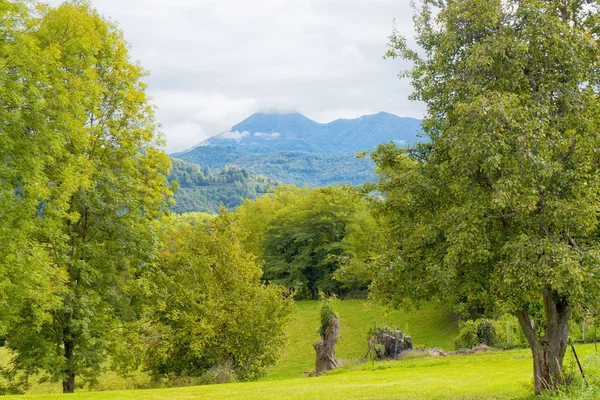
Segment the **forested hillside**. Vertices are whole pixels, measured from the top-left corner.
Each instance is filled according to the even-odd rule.
[[[249,173],[245,168],[238,168],[234,166],[225,166],[213,172],[210,167],[205,167],[173,158],[169,181],[176,181],[178,186],[174,193],[175,204],[172,209],[177,213],[191,212],[195,211],[213,213],[218,213],[221,205],[231,209],[240,205],[244,199],[253,199],[264,194],[272,192],[278,183],[272,179],[262,176]]]
[[[379,144],[391,142],[404,145],[421,141],[418,135],[421,121],[411,118],[402,118],[392,114],[383,112],[354,119],[339,119],[327,124],[318,123],[298,113],[281,114],[277,113],[256,113],[230,129],[204,141],[195,147],[183,152],[173,154],[174,157],[214,169],[220,169],[228,165],[244,168],[253,173],[263,175],[280,182],[300,186],[318,187],[341,184],[358,185],[375,180],[374,163],[367,157],[357,159],[357,152],[373,150]]]
[[[355,154],[320,154],[295,151],[290,151],[271,153],[248,153],[232,147],[205,146],[196,148],[187,152],[176,154],[177,158],[215,170],[223,168],[228,165],[244,169],[256,174],[263,175],[280,182],[302,186],[306,184],[312,187],[316,187],[339,184],[350,184],[355,185],[375,180],[374,163],[368,158],[358,159]]]

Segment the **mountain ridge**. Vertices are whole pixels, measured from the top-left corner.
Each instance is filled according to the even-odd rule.
[[[299,113],[256,113],[235,125],[230,130],[214,136],[185,151],[171,154],[174,164],[172,179],[181,181],[182,185],[176,194],[177,212],[190,211],[202,211],[217,212],[220,202],[229,207],[238,206],[242,197],[254,198],[270,191],[271,187],[281,184],[316,187],[341,184],[358,185],[376,180],[375,165],[369,157],[357,158],[355,153],[365,150],[372,150],[381,143],[411,143],[419,141],[418,134],[421,122],[413,118],[404,118],[385,112],[381,112],[352,119],[337,119],[325,124],[314,121]],[[196,163],[196,168],[185,163]]]
[[[238,148],[249,153],[272,153],[282,151],[301,151],[310,153],[329,154],[355,153],[360,151],[373,149],[378,144],[391,141],[399,143],[414,143],[420,140],[417,135],[420,129],[421,120],[408,117],[401,117],[385,112],[367,115],[352,119],[339,119],[326,123],[319,123],[297,112],[283,113],[259,113],[252,115],[225,131],[206,139],[190,149],[172,155],[177,157],[201,147],[212,146]]]

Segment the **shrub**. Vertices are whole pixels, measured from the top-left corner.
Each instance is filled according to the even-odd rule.
[[[319,298],[320,296],[322,306],[321,307],[320,318],[321,322],[320,327],[318,333],[323,337],[328,327],[330,318],[338,315],[337,311],[337,307],[339,303],[339,300],[335,294],[331,296],[326,296],[323,292],[319,292]]]
[[[493,347],[497,346],[497,342],[498,343],[496,330],[492,321],[485,319],[481,319],[477,321],[476,320],[477,338],[478,344],[485,344],[488,346]]]
[[[486,319],[479,319],[474,321],[470,320],[459,323],[459,335],[454,339],[455,350],[473,348],[480,344],[484,344],[493,347],[498,346],[498,338],[495,326],[494,325],[494,321]]]
[[[476,326],[475,321],[469,320],[467,321],[459,322],[459,334],[454,340],[454,344],[455,350],[463,349],[468,348],[472,348],[476,347],[478,343],[477,330]]]
[[[510,314],[504,314],[497,320],[493,321],[496,329],[497,341],[497,346],[501,348],[510,348],[527,346],[527,342],[517,318]],[[510,337],[509,339],[508,332],[510,329]]]

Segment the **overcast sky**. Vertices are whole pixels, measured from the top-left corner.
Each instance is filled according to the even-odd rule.
[[[297,111],[318,122],[328,122],[338,118],[352,118],[385,110],[401,116],[422,118],[424,106],[407,100],[411,89],[408,81],[400,81],[396,74],[407,66],[399,60],[382,60],[395,18],[397,28],[411,39],[412,35],[411,9],[407,0],[92,0],[92,4],[103,15],[118,23],[131,47],[132,58],[140,62],[151,74],[146,80],[149,86],[149,93],[158,107],[157,117],[167,140],[167,152],[181,151],[234,125],[257,111]],[[52,5],[60,4],[60,0],[49,0]]]

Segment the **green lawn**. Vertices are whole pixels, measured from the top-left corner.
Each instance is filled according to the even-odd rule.
[[[73,395],[47,394],[31,394],[24,396],[8,396],[7,399],[219,399],[396,399],[532,399],[532,362],[529,350],[496,351],[471,355],[418,358],[387,362],[369,363],[347,362],[345,367],[319,377],[304,377],[302,372],[312,370],[314,353],[311,343],[317,339],[319,303],[299,302],[290,325],[290,340],[278,364],[262,381],[169,389],[100,391],[96,392],[80,392]],[[416,343],[450,350],[456,327],[451,318],[437,306],[430,304],[420,310],[409,313],[391,312],[386,317],[389,324],[403,328],[407,326]],[[338,358],[349,360],[360,358],[366,351],[366,332],[376,319],[380,323],[385,310],[362,300],[341,301],[339,308],[342,326],[338,350]],[[596,384],[600,375],[600,360],[593,345],[578,345],[577,351],[592,382]],[[134,387],[135,381],[126,381],[113,375],[106,375],[101,380],[101,387],[105,389]],[[577,373],[572,352],[568,351],[565,361],[565,369]],[[32,392],[57,392],[58,385],[35,386]],[[566,399],[580,399],[579,394],[560,397]],[[137,376],[138,383],[144,381],[144,375]],[[597,398],[594,391],[589,399]]]
[[[376,363],[374,369],[368,363],[338,370],[324,376],[309,378],[300,378],[170,389],[100,392],[83,392],[73,395],[46,395],[24,396],[33,399],[193,399],[259,399],[263,400],[276,399],[527,399],[531,398],[531,358],[528,350],[514,350],[503,352],[496,351],[481,354],[445,357],[436,357],[390,362]],[[582,356],[593,351],[593,345],[585,345],[578,348]],[[24,397],[15,396],[10,398],[16,399]]]

